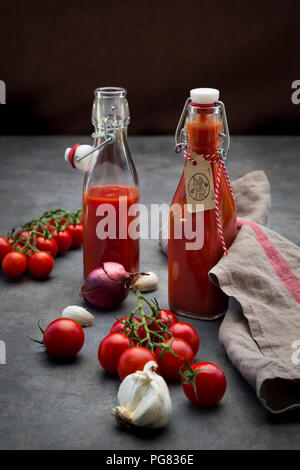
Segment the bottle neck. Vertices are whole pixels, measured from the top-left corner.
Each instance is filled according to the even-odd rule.
[[[92,113],[92,122],[95,128],[95,132],[98,134],[105,133],[105,129],[117,129],[127,127],[130,121],[129,106],[126,97],[126,91],[124,88],[114,87],[103,87],[95,90],[94,95],[94,99]]]
[[[193,103],[189,104],[185,127],[185,132],[189,147],[190,152],[194,152],[198,154],[209,154],[216,153],[220,147],[220,137],[222,126],[222,120],[219,105],[197,105]]]

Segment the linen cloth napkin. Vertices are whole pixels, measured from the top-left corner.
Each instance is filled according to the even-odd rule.
[[[209,273],[210,279],[218,285],[230,298],[230,305],[219,330],[219,339],[231,361],[254,389],[263,406],[272,413],[278,414],[290,409],[300,409],[300,248],[270,229],[265,227],[270,207],[270,189],[266,175],[261,171],[254,171],[237,180],[232,183],[237,209],[239,230],[236,238],[229,250],[229,254],[223,257]],[[166,227],[161,235],[160,244],[163,251],[167,253]]]

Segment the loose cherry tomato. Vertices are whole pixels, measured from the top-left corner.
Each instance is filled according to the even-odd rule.
[[[135,343],[125,335],[121,333],[113,333],[106,336],[101,342],[99,346],[98,353],[98,359],[102,367],[108,372],[113,373],[117,373],[117,367],[119,358],[124,351],[131,347]]]
[[[195,355],[197,354],[199,347],[199,337],[197,332],[193,326],[185,322],[177,322],[175,323],[169,327],[170,332],[172,333],[174,337],[183,339],[184,340],[188,343],[189,343],[192,348]]]
[[[83,225],[84,224],[80,223],[76,225],[69,224],[68,227],[68,229],[71,234],[72,238],[72,242],[71,247],[72,248],[74,249],[79,247],[82,243],[83,239]]]
[[[83,346],[85,338],[83,330],[79,324],[73,320],[65,318],[60,318],[50,323],[46,329],[43,336],[43,343],[47,351],[53,356],[62,358],[75,356],[80,351]]]
[[[2,268],[5,273],[6,274],[10,276],[16,277],[21,275],[26,271],[27,267],[27,259],[25,255],[21,253],[12,251],[14,252],[10,252],[5,255],[2,261]]]
[[[203,362],[192,365],[192,367],[194,374],[187,370],[184,374],[182,380],[182,385],[184,393],[190,401],[198,406],[212,406],[219,402],[225,394],[227,383],[225,375],[221,368],[214,364],[209,362]]]
[[[1,263],[6,254],[12,251],[12,250],[11,246],[9,242],[5,237],[1,236],[0,239],[0,261]]]
[[[56,256],[58,251],[58,247],[56,242],[54,238],[48,239],[41,236],[38,236],[36,239],[36,248],[41,251],[45,251],[48,252],[54,257]]]
[[[169,339],[163,342],[165,344],[170,344],[171,350],[181,358],[173,356],[171,352],[165,352],[161,357],[162,348],[156,348],[155,353],[159,367],[159,371],[163,377],[170,379],[176,379],[180,378],[180,372],[187,366],[183,360],[184,358],[188,363],[192,364],[194,360],[194,354],[191,346],[184,340],[176,337],[172,340]]]
[[[125,330],[125,324],[121,322],[124,322],[130,317],[128,316],[124,316],[126,317],[122,317],[119,321],[118,319],[112,326],[110,330],[110,334],[111,333],[119,332],[127,335],[129,332],[130,330],[127,326],[126,328],[126,332],[124,332]],[[141,323],[141,319],[137,317],[134,317],[134,320],[139,323]],[[133,337],[134,341],[138,339]]]
[[[29,257],[29,261],[28,265],[30,274],[35,277],[40,278],[47,278],[53,269],[54,265],[54,259],[48,252],[42,251],[33,254]]]
[[[145,364],[149,362],[149,361],[153,361],[157,362],[155,355],[151,351],[144,347],[132,347],[125,350],[120,357],[118,363],[118,374],[120,379],[123,380],[126,376],[135,372],[138,370],[143,370]]]
[[[62,254],[68,250],[69,250],[72,244],[72,238],[71,234],[67,228],[66,230],[60,231],[55,230],[53,236],[57,244],[58,250],[58,254]]]

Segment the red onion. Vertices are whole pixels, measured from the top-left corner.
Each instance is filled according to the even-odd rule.
[[[85,300],[94,305],[101,308],[110,308],[115,307],[125,300],[128,295],[130,288],[130,282],[138,273],[128,273],[122,265],[115,262],[105,262],[99,267],[90,272],[86,279],[84,284],[81,288],[81,293]]]

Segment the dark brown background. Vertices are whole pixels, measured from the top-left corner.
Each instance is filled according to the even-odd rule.
[[[218,87],[221,91],[221,99],[226,103],[231,133],[276,134],[299,134],[300,107],[291,103],[291,82],[300,78],[299,66],[299,32],[300,0],[247,1],[155,0],[65,1],[53,0],[0,3],[0,78],[7,83],[7,104],[0,106],[0,134],[45,134],[60,133],[79,134],[91,132],[90,115],[94,88],[101,86],[123,86],[127,88],[132,120],[130,132],[140,134],[173,133],[183,104],[190,88],[202,86]]]

